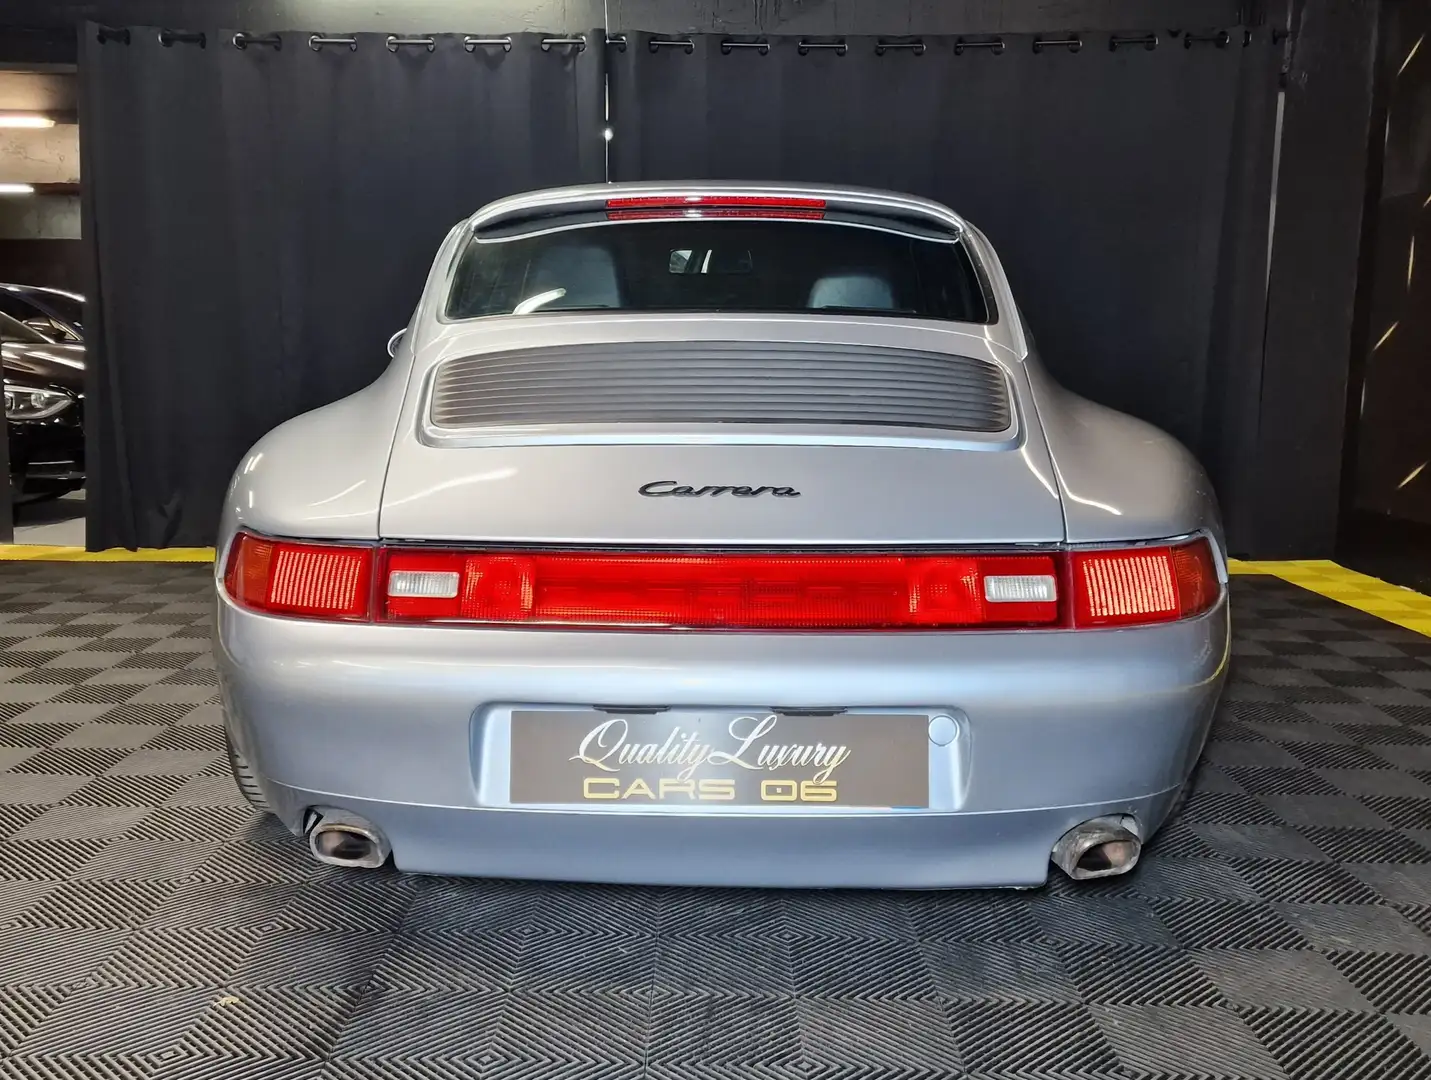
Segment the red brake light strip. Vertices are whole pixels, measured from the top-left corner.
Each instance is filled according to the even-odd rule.
[[[582,626],[740,630],[869,631],[1132,626],[1191,617],[1210,609],[1221,595],[1221,583],[1206,539],[1172,546],[1019,554],[695,554],[664,552],[507,552],[363,547],[270,540],[244,533],[231,546],[224,588],[237,604],[252,610],[291,617],[409,623],[459,623],[502,626]]]
[[[827,204],[824,198],[790,196],[768,196],[711,194],[678,196],[669,195],[649,196],[632,196],[612,198],[606,201],[606,209],[611,210],[642,209],[673,209],[719,207],[776,208],[798,208],[810,210],[824,210]]]
[[[609,199],[606,203],[607,217],[611,220],[698,218],[772,218],[818,220],[824,217],[826,200],[819,198],[791,196],[721,195],[714,194],[679,196],[628,196]]]

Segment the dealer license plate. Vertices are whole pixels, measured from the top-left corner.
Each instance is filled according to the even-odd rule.
[[[705,806],[921,808],[929,805],[929,716],[920,714],[783,715],[766,710],[734,711],[672,710],[654,714],[575,710],[515,710],[511,716],[510,802],[523,805],[544,805],[701,807]]]

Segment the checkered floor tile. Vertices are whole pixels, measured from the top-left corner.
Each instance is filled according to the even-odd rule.
[[[1325,560],[1259,562],[1239,562],[1234,560],[1232,569],[1237,573],[1261,573],[1270,574],[1323,596],[1375,615],[1388,622],[1431,636],[1431,595],[1388,583]]]
[[[767,1080],[1095,1080],[1431,1080],[1431,640],[1269,577],[1236,578],[1234,675],[1192,795],[1132,876],[1076,887],[1060,878],[1034,893],[791,893],[563,886],[339,872],[312,864],[298,840],[247,811],[226,775],[208,636],[207,566],[34,564],[0,565],[0,1078],[309,1080],[313,1078]]]

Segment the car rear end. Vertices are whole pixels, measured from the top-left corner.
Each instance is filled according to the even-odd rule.
[[[245,462],[232,490],[219,559],[218,656],[232,740],[278,816],[336,861],[365,866],[390,852],[399,868],[420,872],[674,884],[925,887],[1038,885],[1061,841],[1072,867],[1098,873],[1097,856],[1128,860],[1165,815],[1199,753],[1227,664],[1226,580],[1213,522],[1170,521],[1164,534],[1069,545],[1057,454],[1039,424],[1037,382],[998,263],[979,236],[939,207],[873,193],[641,189],[506,203],[448,241],[388,382],[370,395],[395,404],[380,479],[309,476],[295,451],[305,420]],[[348,403],[321,421],[339,426],[367,405]]]

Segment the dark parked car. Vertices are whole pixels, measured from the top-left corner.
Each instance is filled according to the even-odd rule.
[[[59,496],[82,487],[85,479],[83,419],[84,344],[71,340],[55,340],[32,326],[0,311],[0,357],[3,361],[5,411],[9,442],[11,497],[20,501]]]
[[[57,288],[0,283],[0,314],[6,314],[26,324],[50,340],[60,343],[83,343],[84,298],[78,294]]]

